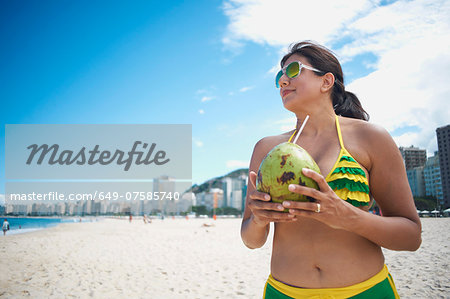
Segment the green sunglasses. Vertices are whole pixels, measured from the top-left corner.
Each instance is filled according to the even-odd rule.
[[[279,81],[283,75],[284,74],[291,79],[296,77],[300,75],[302,67],[303,68],[308,69],[314,71],[323,73],[323,72],[312,67],[303,64],[299,61],[296,61],[292,62],[283,68],[277,73],[275,81],[277,89],[278,88],[280,88]]]

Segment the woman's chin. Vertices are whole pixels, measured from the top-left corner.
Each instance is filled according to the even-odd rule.
[[[293,112],[295,105],[295,101],[292,100],[287,97],[283,99],[282,100],[284,108],[292,112]]]

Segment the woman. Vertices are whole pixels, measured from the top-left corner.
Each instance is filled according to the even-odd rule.
[[[280,135],[263,138],[255,146],[250,164],[248,189],[245,210],[241,228],[241,238],[248,248],[259,248],[266,242],[271,222],[274,222],[274,233],[271,270],[264,292],[264,298],[350,298],[398,298],[393,281],[385,265],[381,247],[393,250],[417,250],[421,243],[421,224],[413,201],[401,155],[395,143],[386,130],[367,122],[368,116],[355,95],[345,90],[342,69],[337,59],[328,49],[311,42],[302,42],[294,45],[281,61],[282,69],[276,79],[284,107],[297,116],[297,129]],[[320,168],[321,174],[304,168],[302,173],[318,182],[320,191],[292,183],[288,190],[314,198],[309,202],[286,201],[281,204],[270,201],[270,195],[256,191],[256,177],[259,166],[266,154],[275,146],[292,138],[308,114],[310,117],[297,143],[311,154]],[[367,213],[374,199],[382,212],[382,216]],[[282,212],[287,207],[288,213]]]

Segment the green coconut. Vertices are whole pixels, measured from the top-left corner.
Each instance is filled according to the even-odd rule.
[[[286,200],[293,201],[314,201],[314,199],[301,194],[290,192],[287,187],[291,184],[296,184],[312,188],[319,189],[317,183],[312,179],[302,174],[302,169],[307,168],[320,173],[320,169],[308,152],[298,145],[290,142],[285,142],[274,147],[265,157],[259,167],[256,187],[258,191],[270,194],[271,201],[280,203]]]

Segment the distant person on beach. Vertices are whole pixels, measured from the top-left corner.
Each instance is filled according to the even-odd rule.
[[[296,129],[277,136],[265,137],[256,143],[249,167],[249,183],[241,229],[241,237],[246,246],[253,249],[264,245],[269,234],[270,222],[274,222],[274,232],[270,273],[264,289],[264,298],[398,298],[394,282],[386,267],[382,247],[392,250],[416,251],[421,245],[421,223],[416,210],[401,155],[393,139],[385,129],[368,122],[369,117],[355,94],[345,90],[343,74],[340,63],[331,51],[313,42],[306,41],[293,45],[281,61],[281,69],[275,80],[285,108],[295,114],[297,120]],[[258,168],[266,155],[273,147],[287,141],[291,141],[308,115],[309,120],[304,127],[297,143],[311,155],[320,167],[321,174],[303,167],[303,174],[317,182],[320,191],[298,184],[298,179],[288,186],[291,192],[306,195],[311,199],[307,202],[285,201],[281,203],[271,202],[269,194],[258,192],[256,186]],[[375,200],[383,216],[367,213]],[[393,96],[386,91],[385,96]]]
[[[8,221],[6,220],[8,219],[4,219],[3,225],[2,226],[3,234],[6,235],[6,233],[9,229],[10,231],[10,226]]]
[[[129,214],[129,221],[131,224],[132,220],[132,214]]]

